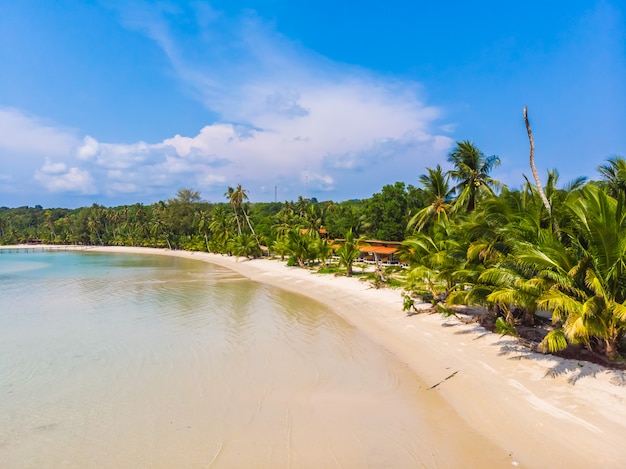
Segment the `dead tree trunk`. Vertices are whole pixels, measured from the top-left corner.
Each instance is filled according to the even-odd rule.
[[[550,218],[552,217],[551,206],[549,201],[546,196],[541,183],[540,178],[537,171],[534,160],[534,141],[531,129],[528,118],[527,112],[527,108],[528,107],[524,106],[523,111],[525,124],[528,135],[530,146],[530,164],[532,173],[536,183],[537,189]]]

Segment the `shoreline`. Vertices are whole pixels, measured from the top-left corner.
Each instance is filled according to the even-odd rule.
[[[318,274],[296,267],[289,267],[279,260],[257,259],[251,260],[201,252],[175,251],[151,248],[75,246],[0,246],[0,249],[34,249],[168,255],[208,262],[234,271],[251,280],[300,294],[314,299],[348,321],[411,369],[425,388],[439,395],[467,425],[470,434],[480,435],[511,457],[503,466],[543,467],[547,464],[556,467],[621,467],[626,456],[621,436],[626,432],[626,372],[608,370],[598,365],[530,352],[514,340],[487,332],[476,324],[464,324],[456,319],[427,314],[408,316],[402,309],[401,290],[377,289],[357,279]],[[442,438],[441,445],[448,448],[452,440],[462,447],[468,443],[458,432],[451,431],[450,438]]]

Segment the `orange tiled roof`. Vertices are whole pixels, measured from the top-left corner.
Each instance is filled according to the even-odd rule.
[[[362,246],[358,248],[362,252],[374,253],[378,254],[382,254],[386,255],[395,253],[398,249],[396,247],[376,246]]]

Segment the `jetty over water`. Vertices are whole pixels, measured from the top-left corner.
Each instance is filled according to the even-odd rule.
[[[27,253],[47,251],[86,251],[94,248],[96,246],[74,245],[56,245],[22,244],[20,245],[5,245],[7,246],[0,245],[0,254],[11,253]]]

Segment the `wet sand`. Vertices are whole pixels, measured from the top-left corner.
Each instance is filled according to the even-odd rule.
[[[248,260],[212,254],[139,248],[102,247],[89,249],[105,252],[121,252],[172,255],[209,262],[231,269],[252,280],[302,294],[320,302],[354,325],[414,374],[418,391],[415,398],[427,403],[422,422],[423,428],[415,437],[419,442],[420,453],[414,462],[417,467],[561,467],[623,467],[626,450],[622,440],[626,430],[626,375],[622,372],[606,370],[596,365],[529,353],[512,340],[487,333],[477,325],[468,325],[436,315],[416,315],[408,317],[402,310],[401,292],[388,289],[376,290],[356,279],[317,274],[273,260]],[[329,444],[319,441],[314,426],[290,429],[292,437],[289,444],[296,459],[291,460],[290,467],[315,467],[305,454],[315,454],[315,446]],[[378,467],[375,454],[369,454],[347,437],[337,438],[334,447],[338,451],[363,453],[358,455],[366,466]],[[340,423],[345,400],[351,396],[323,396],[316,402],[327,416],[337,415]],[[241,452],[221,453],[214,467],[241,467]],[[252,450],[254,434],[242,435],[242,452],[246,446]],[[363,419],[384,440],[387,430]],[[362,403],[363,414],[378,405],[374,399]],[[312,422],[313,415],[299,417],[299,422]],[[266,467],[258,459],[252,467]],[[287,420],[272,425],[286,425]]]

